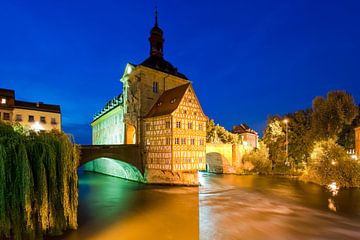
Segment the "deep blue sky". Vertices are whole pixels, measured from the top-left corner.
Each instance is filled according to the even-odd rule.
[[[244,121],[261,133],[270,114],[283,114],[311,106],[311,100],[318,95],[325,95],[328,90],[342,89],[350,92],[359,104],[360,97],[360,0],[334,1],[295,0],[199,1],[178,0],[172,1],[158,0],[159,23],[165,34],[165,57],[192,80],[199,99],[206,114],[227,128]],[[18,100],[39,101],[61,105],[64,131],[74,133],[77,143],[91,143],[91,130],[89,126],[93,115],[111,98],[121,92],[122,86],[119,80],[127,62],[139,63],[149,56],[148,36],[154,21],[154,1],[84,0],[78,1],[34,1],[0,0],[0,88],[15,89]]]

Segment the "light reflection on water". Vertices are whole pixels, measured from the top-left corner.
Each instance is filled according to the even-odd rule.
[[[67,234],[58,239],[185,239],[226,239],[356,239],[360,239],[360,190],[339,190],[335,197],[328,189],[312,184],[276,177],[217,175],[205,173],[200,173],[201,187],[176,187],[154,186],[145,185],[99,174],[88,173],[80,175],[79,224],[79,230]]]
[[[335,197],[326,189],[313,184],[308,184],[284,178],[274,177],[250,176],[216,175],[203,174],[204,183],[200,190],[200,233],[201,239],[299,239],[360,239],[360,191],[356,189],[339,191]],[[335,214],[333,210],[328,208],[330,197],[334,208],[338,210]]]

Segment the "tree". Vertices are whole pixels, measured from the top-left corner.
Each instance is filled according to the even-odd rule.
[[[206,126],[207,128],[207,134],[206,139],[208,143],[213,143],[218,141],[218,140],[222,142],[223,143],[229,143],[236,144],[240,142],[240,140],[239,135],[232,133],[228,131],[223,127],[218,124],[215,125],[214,119],[213,121],[212,119],[208,121]]]
[[[289,119],[289,158],[293,160],[296,165],[303,162],[307,162],[314,143],[312,134],[311,129],[311,121],[312,113],[311,108],[307,110],[303,110],[290,114],[285,117]]]
[[[313,153],[312,151],[308,169],[302,176],[304,180],[311,181],[317,183],[321,185],[327,185],[335,182],[338,186],[343,187],[356,187],[360,186],[360,164],[356,161],[352,160],[346,152],[344,148],[339,145],[332,139],[322,140],[315,143]]]
[[[280,120],[281,118],[277,116],[273,116],[268,119],[267,127],[266,128],[264,132],[264,136],[263,140],[269,150],[269,159],[273,162],[273,166],[278,165],[285,161],[285,130],[283,125],[281,121]]]
[[[360,114],[358,114],[356,118],[351,122],[353,123],[349,125],[349,124],[344,125],[344,126],[341,132],[339,133],[337,143],[347,149],[353,149],[355,146],[355,135],[354,128],[360,126]],[[357,108],[360,109],[360,106]],[[357,111],[360,112],[360,110]]]
[[[355,118],[358,114],[358,108],[355,103],[354,98],[349,94],[343,91],[333,91],[328,93],[326,99],[322,97],[317,97],[313,100],[313,104],[312,108],[313,112],[312,117],[312,130],[315,138],[319,140],[324,139],[332,138],[337,139],[339,134],[343,131],[345,124],[350,125]]]

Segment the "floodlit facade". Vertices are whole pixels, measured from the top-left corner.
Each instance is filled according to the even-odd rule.
[[[120,95],[109,101],[103,109],[97,114],[95,114],[93,122],[91,123],[92,131],[92,143],[96,145],[107,144],[124,144],[124,137],[123,106],[122,95]]]
[[[150,111],[148,115],[144,120],[145,126],[146,161],[148,169],[153,169],[177,171],[195,171],[205,169],[205,156],[206,126],[207,117],[204,114],[197,98],[190,83],[165,91]]]
[[[104,108],[95,116],[91,124],[93,144],[139,144],[145,168],[145,177],[147,182],[160,183],[198,184],[197,171],[205,168],[205,155],[206,117],[203,112],[190,81],[163,57],[163,31],[159,28],[156,16],[155,25],[151,30],[149,39],[150,45],[150,56],[138,65],[128,63],[120,80],[123,85],[123,91],[119,97],[108,102]],[[96,170],[93,166],[91,170],[106,173],[104,166],[98,166]]]
[[[238,126],[233,126],[233,128],[232,132],[240,135],[243,145],[246,146],[253,148],[257,148],[258,146],[258,133],[247,125],[243,123],[244,124],[236,125]]]
[[[24,128],[29,129],[36,131],[45,131],[56,130],[61,131],[61,113],[59,105],[55,105],[45,104],[41,102],[30,102],[20,101],[15,99],[15,91],[7,89],[0,89],[0,120],[5,122],[18,123],[24,127]]]
[[[360,126],[356,128],[355,129],[355,154],[360,160]]]

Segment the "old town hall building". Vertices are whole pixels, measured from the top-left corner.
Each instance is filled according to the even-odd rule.
[[[205,169],[206,117],[197,98],[191,83],[184,74],[180,73],[172,64],[164,59],[164,44],[163,31],[158,25],[156,12],[155,25],[151,30],[149,39],[150,45],[150,56],[139,65],[127,64],[123,75],[120,80],[123,84],[123,93],[108,102],[102,111],[95,115],[91,124],[93,132],[93,144],[139,144],[145,168],[145,178],[147,182],[159,183],[172,182],[176,184],[198,184],[197,170]],[[105,173],[102,166],[92,166],[91,170]]]

